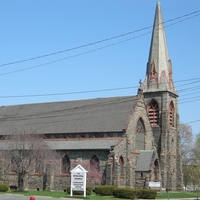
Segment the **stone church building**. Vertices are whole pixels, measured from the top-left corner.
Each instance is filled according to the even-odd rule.
[[[0,107],[0,147],[4,136],[12,134],[18,129],[28,132],[35,130],[44,137],[47,144],[62,156],[58,160],[56,170],[48,163],[49,172],[46,178],[47,189],[56,190],[62,190],[66,188],[66,185],[70,185],[70,171],[79,164],[86,166],[88,170],[95,167],[96,173],[100,174],[101,184],[112,185],[116,185],[122,187],[139,188],[148,187],[149,182],[161,182],[163,188],[168,188],[174,190],[180,190],[182,187],[182,172],[180,152],[179,116],[178,109],[178,95],[173,82],[172,71],[172,64],[169,57],[160,3],[157,3],[149,55],[144,82],[141,82],[138,92],[135,96],[128,96],[57,102],[7,106]],[[42,176],[39,176],[37,170],[33,168],[27,176],[25,183],[25,188],[35,189],[37,188],[42,189]],[[0,159],[0,183],[3,179],[10,185],[17,185],[17,176],[8,169],[4,167],[4,160]]]

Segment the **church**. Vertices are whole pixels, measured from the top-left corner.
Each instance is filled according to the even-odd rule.
[[[34,130],[45,138],[45,142],[53,149],[62,156],[57,162],[57,167],[55,170],[49,163],[49,172],[46,178],[46,188],[52,190],[64,190],[70,183],[70,171],[79,164],[87,167],[88,172],[91,168],[97,171],[89,178],[97,177],[100,173],[100,180],[99,184],[114,185],[121,187],[138,188],[149,188],[149,183],[159,183],[160,187],[172,190],[182,190],[182,169],[180,151],[179,117],[178,108],[178,95],[173,81],[172,70],[172,64],[169,57],[162,15],[160,3],[157,3],[150,47],[149,56],[146,68],[146,73],[144,81],[140,83],[136,96],[129,96],[89,99],[85,100],[68,101],[7,106],[0,106],[0,141],[4,136],[15,133],[16,129],[20,129],[28,133]],[[34,169],[26,176],[25,187],[28,189],[42,189],[42,176],[39,176],[37,171]],[[17,185],[17,176],[4,167],[4,160],[0,160],[0,183],[3,179],[10,185]]]

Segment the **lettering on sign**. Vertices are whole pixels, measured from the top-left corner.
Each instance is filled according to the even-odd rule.
[[[76,172],[72,174],[72,180],[73,178],[72,182],[73,186],[72,184],[72,189],[75,191],[84,191],[84,174],[79,172],[78,173]]]
[[[161,186],[161,182],[157,182],[151,181],[149,183],[149,187],[152,188],[160,188]]]

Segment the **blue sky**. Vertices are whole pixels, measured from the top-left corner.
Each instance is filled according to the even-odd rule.
[[[114,96],[135,95],[140,79],[144,81],[149,51],[152,27],[144,30],[143,28],[152,26],[157,1],[152,0],[34,0],[1,0],[0,5],[0,22],[1,26],[0,49],[0,82],[1,88],[0,105],[14,105],[19,104],[84,99]],[[181,123],[195,122],[191,124],[194,133],[200,132],[200,118],[199,111],[200,89],[198,89],[200,77],[200,25],[200,12],[186,17],[181,16],[200,10],[200,0],[160,0],[161,4],[164,22],[179,17],[179,19],[171,21],[165,29],[169,53],[173,67],[173,78],[179,94],[179,107],[180,119]],[[93,43],[124,34],[130,34],[94,44],[50,56],[10,65],[5,64],[58,52]],[[108,90],[106,89],[117,89],[99,92],[78,93],[86,91]],[[21,97],[25,95],[40,95],[42,96]],[[120,90],[115,88],[128,88],[132,88]],[[30,70],[18,71],[26,68]],[[48,96],[44,94],[56,94]],[[77,92],[77,94],[66,94]]]

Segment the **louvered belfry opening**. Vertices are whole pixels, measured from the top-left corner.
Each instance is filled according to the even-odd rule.
[[[158,126],[159,124],[159,108],[158,104],[155,100],[151,100],[150,104],[149,102],[148,110],[148,114],[151,126]]]
[[[169,108],[169,113],[170,123],[170,127],[174,127],[174,107],[173,102],[171,102]]]

